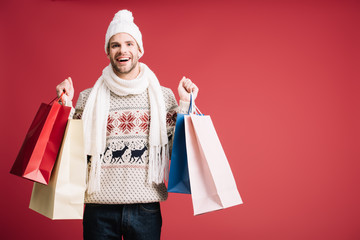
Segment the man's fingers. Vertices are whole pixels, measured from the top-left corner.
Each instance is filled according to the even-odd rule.
[[[190,92],[190,88],[192,83],[191,80],[185,77],[184,76],[180,82],[180,84],[182,87],[183,88],[188,92]]]
[[[192,84],[191,89],[191,91],[195,94],[199,93],[198,92],[198,87],[194,84]]]
[[[71,86],[73,86],[73,83],[71,77],[68,78],[70,85]]]
[[[65,105],[67,101],[72,101],[73,95],[74,97],[74,92],[73,83],[71,77],[68,77],[62,82],[58,85],[56,87],[57,96],[59,97],[62,96],[62,98],[61,98]]]
[[[178,88],[179,86],[179,88],[184,87],[184,81],[187,79],[183,76],[184,77],[180,80],[179,84]]]
[[[190,93],[193,93],[193,99],[195,99],[197,97],[199,89],[198,88],[189,78],[184,77],[180,80],[178,88],[180,99],[184,101],[190,101]]]
[[[64,105],[66,105],[68,97],[66,96],[68,95],[63,95],[61,99]]]
[[[69,79],[66,79],[56,87],[56,89],[58,97],[60,97],[61,94],[64,93],[67,95],[71,94],[70,93],[70,91],[72,84],[71,78],[67,78]]]
[[[193,81],[189,80],[185,83],[185,87],[188,93],[189,91],[189,93],[192,92],[194,90],[194,86],[195,84],[191,82]]]
[[[67,95],[70,89],[71,83],[71,82],[70,78],[66,78],[68,79],[65,79],[64,84],[64,88],[66,92]]]
[[[60,85],[62,84],[58,85],[56,88],[58,98],[59,97],[60,97],[63,92],[63,87]]]
[[[72,92],[73,84],[71,77],[70,77],[66,79],[65,79],[64,83],[64,87],[65,93],[67,96],[70,96]]]
[[[183,79],[181,80],[183,83],[183,88],[189,93],[193,92],[192,93],[194,94],[195,98],[198,92],[198,88],[190,79],[183,77]]]

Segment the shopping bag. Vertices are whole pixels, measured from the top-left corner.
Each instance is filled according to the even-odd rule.
[[[35,182],[33,188],[29,208],[51,219],[82,219],[83,215],[84,201],[84,196],[86,188],[86,158],[84,150],[83,129],[82,120],[69,119],[65,133],[56,163],[48,185],[39,184]]]
[[[194,211],[194,215],[201,214],[237,205],[243,203],[239,193],[229,164],[210,117],[201,115],[191,114],[184,117],[187,155],[189,171],[190,183],[192,192],[191,194]]]
[[[190,94],[190,99],[191,99],[189,107],[187,114],[177,113],[177,118],[175,128],[174,138],[173,143],[170,168],[168,186],[168,192],[179,193],[191,194],[190,180],[189,176],[187,154],[186,148],[185,131],[184,118],[194,111],[193,107],[192,94]]]
[[[184,116],[187,114],[177,113],[177,117],[176,121],[171,158],[168,186],[168,192],[189,194],[191,193],[189,177],[186,150],[185,135]]]
[[[55,99],[49,104],[42,103],[28,131],[24,141],[10,172],[10,173],[27,179],[45,184],[48,184],[50,177],[60,146],[71,109],[71,107],[61,106]]]

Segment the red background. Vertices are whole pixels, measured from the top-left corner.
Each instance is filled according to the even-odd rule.
[[[359,174],[360,161],[359,67],[360,59],[359,42],[360,5],[358,1],[167,1],[51,1],[47,0],[25,1],[7,1],[0,2],[1,96],[2,109],[1,126],[1,208],[0,229],[1,239],[82,239],[82,221],[52,221],[28,209],[32,182],[8,174],[40,102],[48,102],[55,97],[55,86],[68,76],[72,76],[76,90],[75,99],[80,91],[93,85],[108,62],[104,52],[105,32],[114,14],[121,9],[131,9],[143,35],[145,54],[142,59],[157,75],[162,85],[169,87],[177,94],[177,85],[183,74],[192,79],[201,88],[197,104],[204,113],[211,115],[233,171],[244,204],[224,210],[193,217],[190,195],[171,194],[162,207],[164,221],[162,239],[278,239],[360,239]]]

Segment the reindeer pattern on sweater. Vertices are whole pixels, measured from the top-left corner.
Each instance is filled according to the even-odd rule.
[[[85,203],[121,204],[132,203],[141,203],[163,201],[167,199],[167,192],[165,184],[156,185],[147,183],[147,178],[149,159],[149,155],[148,151],[149,145],[149,126],[151,123],[148,90],[138,95],[119,96],[111,92],[110,97],[110,106],[107,125],[106,142],[106,148],[103,154],[101,169],[101,191],[90,195],[86,193]],[[169,142],[171,147],[172,138],[176,121],[176,113],[179,109],[173,92],[168,88],[162,87],[162,92],[164,97],[167,115],[166,117]],[[91,90],[90,88],[80,93],[78,101],[75,108],[74,118],[80,118]],[[91,158],[88,163],[91,164]]]

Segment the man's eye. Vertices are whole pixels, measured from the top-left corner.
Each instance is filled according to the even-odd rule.
[[[132,46],[133,44],[132,43],[128,43],[128,46]]]
[[[113,46],[112,44],[112,48],[120,47],[119,46],[118,44],[114,44]]]

